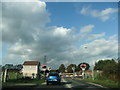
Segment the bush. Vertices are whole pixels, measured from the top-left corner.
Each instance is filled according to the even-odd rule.
[[[114,60],[103,60],[105,61],[101,60],[99,61],[95,64],[95,65],[94,69],[97,70],[102,70],[103,71],[102,76],[108,79],[116,81],[120,78],[118,77],[119,75],[118,76],[119,72],[120,72],[118,67],[119,67],[118,63],[119,65],[119,62],[117,62]],[[100,77],[99,76],[99,78],[100,78]]]

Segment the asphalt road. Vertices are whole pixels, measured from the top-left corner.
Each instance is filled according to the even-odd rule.
[[[54,84],[46,85],[46,82],[42,83],[42,85],[33,85],[23,86],[25,85],[21,86],[16,86],[8,87],[4,87],[3,90],[8,90],[8,88],[14,90],[12,89],[17,90],[19,89],[22,90],[24,89],[25,90],[27,89],[32,90],[46,90],[55,89],[56,90],[56,88],[59,89],[61,88],[67,90],[65,89],[73,90],[77,89],[78,90],[82,89],[81,90],[83,89],[86,90],[93,89],[97,90],[104,89],[108,89],[106,88],[105,88],[99,85],[93,84],[88,83],[81,80],[77,78],[62,78],[61,83],[61,84],[56,85],[58,84]]]
[[[98,90],[99,89],[107,89],[107,88],[97,84],[85,82],[81,80],[78,78],[63,78],[64,83],[65,82],[68,82],[70,84],[66,84],[67,89],[68,88],[73,88],[71,89],[78,88],[85,88],[83,89],[88,88],[94,88]]]

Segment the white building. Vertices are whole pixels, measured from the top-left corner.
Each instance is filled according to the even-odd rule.
[[[22,72],[24,77],[27,77],[36,78],[38,74],[39,76],[40,72],[40,62],[38,61],[26,61],[23,63],[23,67]]]

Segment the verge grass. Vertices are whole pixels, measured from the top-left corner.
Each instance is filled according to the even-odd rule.
[[[13,79],[9,80],[7,82],[3,83],[2,82],[2,86],[8,86],[21,85],[30,85],[28,84],[35,85],[39,85],[44,82],[46,81],[43,79]]]
[[[120,88],[119,81],[114,81],[106,79],[102,80],[104,79],[99,80],[101,79],[97,79],[93,80],[90,78],[82,80],[84,81],[91,82],[102,85],[103,86],[110,88]]]

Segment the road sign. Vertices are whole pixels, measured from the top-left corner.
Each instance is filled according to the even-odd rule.
[[[41,66],[40,70],[43,71],[49,70],[48,69],[48,65],[41,65]]]
[[[83,72],[85,69],[86,68],[82,68]]]
[[[84,70],[86,69],[86,64],[81,64],[80,67],[83,71]]]

